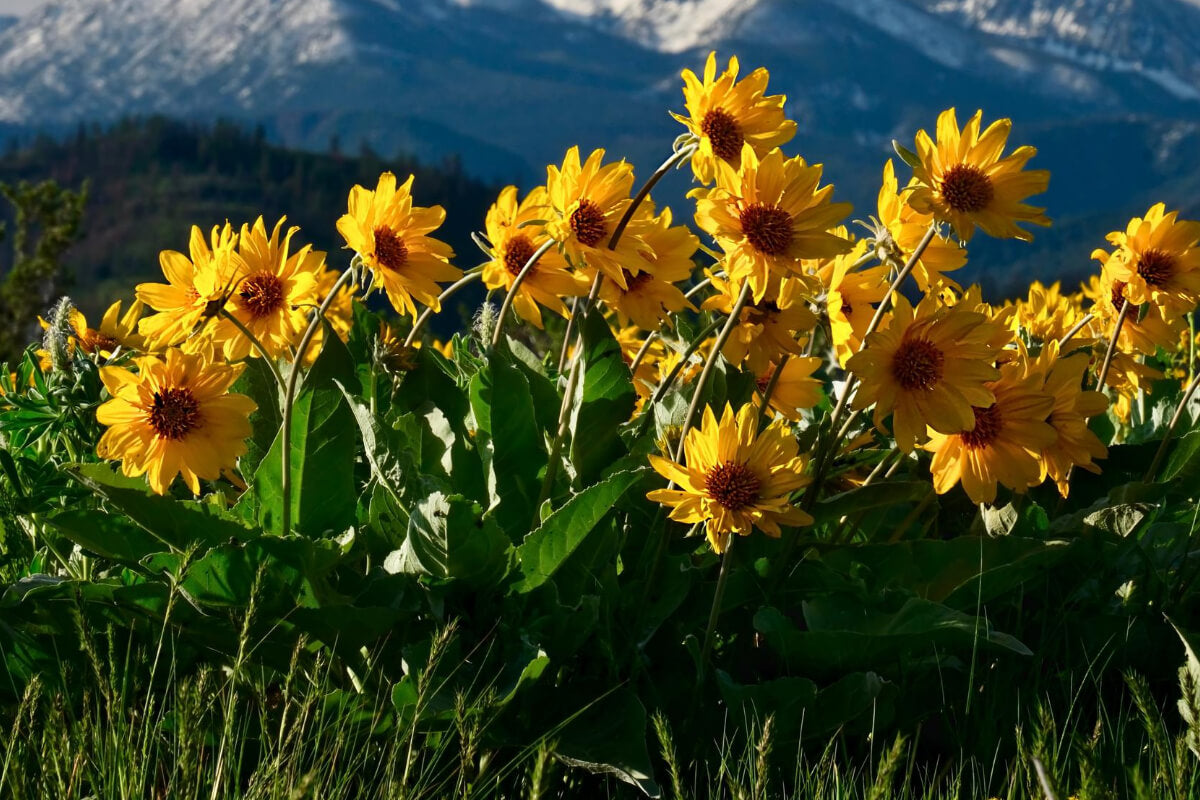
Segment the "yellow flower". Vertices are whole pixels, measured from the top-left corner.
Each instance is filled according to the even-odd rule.
[[[1166,213],[1165,204],[1159,203],[1149,209],[1145,217],[1131,219],[1125,231],[1111,232],[1106,239],[1118,249],[1110,254],[1099,248],[1091,256],[1102,263],[1104,272],[1115,282],[1122,283],[1125,297],[1136,306],[1149,302],[1162,309],[1164,318],[1172,319],[1193,310],[1200,298],[1200,222],[1178,220],[1178,211]]]
[[[989,342],[993,327],[982,313],[953,308],[939,308],[936,298],[927,297],[915,310],[902,295],[897,295],[890,324],[867,337],[866,347],[848,360],[846,367],[862,380],[852,403],[859,410],[874,404],[874,423],[882,431],[884,418],[890,414],[897,447],[909,453],[924,436],[927,426],[947,435],[972,429],[976,421],[971,407],[991,405],[994,397],[985,384],[998,375],[994,365],[998,351]]]
[[[602,286],[600,296],[609,307],[616,311],[621,323],[630,320],[645,330],[655,330],[662,324],[670,325],[670,314],[686,309],[696,310],[675,283],[686,280],[690,277],[695,266],[692,257],[699,245],[697,237],[685,226],[672,226],[672,211],[666,207],[661,215],[640,221],[637,229],[644,247],[637,252],[642,261],[638,274],[627,274],[625,289],[609,281]]]
[[[1155,381],[1160,380],[1165,376],[1162,372],[1144,363],[1140,358],[1118,350],[1114,355],[1105,382],[1106,387],[1114,390],[1117,394],[1117,401],[1112,407],[1113,412],[1122,424],[1128,424],[1131,418],[1132,402],[1140,390],[1150,395]],[[1102,353],[1093,360],[1098,363],[1102,357]]]
[[[978,284],[972,284],[965,291],[952,289],[948,286],[943,287],[939,295],[943,304],[964,311],[972,311],[983,315],[989,320],[988,324],[991,334],[988,338],[988,343],[998,350],[997,361],[1007,361],[1015,357],[1016,351],[1005,348],[1012,343],[1014,336],[1014,321],[1017,310],[1013,305],[997,308],[983,301],[981,289]]]
[[[728,163],[736,169],[739,165],[743,146],[748,143],[760,157],[770,150],[791,140],[796,133],[796,123],[786,118],[783,111],[786,98],[782,95],[765,96],[770,73],[764,68],[757,69],[741,81],[737,81],[739,63],[737,57],[731,57],[725,70],[719,77],[716,73],[716,52],[711,52],[707,58],[702,81],[689,68],[683,71],[685,105],[689,116],[671,115],[699,139],[699,145],[691,159],[692,170],[702,183],[710,183],[715,179],[719,162]]]
[[[546,229],[559,245],[573,266],[594,278],[597,270],[625,289],[627,275],[640,272],[642,260],[637,253],[643,246],[635,231],[626,231],[613,251],[608,246],[617,226],[631,203],[630,194],[634,179],[632,166],[623,161],[602,165],[605,150],[594,150],[582,164],[578,146],[568,149],[562,168],[547,166],[548,222]]]
[[[760,300],[747,304],[742,310],[737,324],[727,340],[721,354],[732,364],[740,366],[744,361],[752,372],[760,373],[784,354],[800,355],[803,351],[796,334],[811,331],[818,320],[808,306],[805,296],[806,284],[795,278],[772,280],[767,292]],[[704,301],[702,309],[715,310],[725,315],[730,314],[741,288],[739,284],[729,282],[709,273],[715,293]]]
[[[773,277],[797,277],[806,280],[800,259],[828,258],[850,250],[851,243],[829,231],[852,210],[849,203],[830,203],[833,185],[818,188],[822,172],[821,165],[809,166],[800,156],[786,160],[777,148],[760,160],[748,143],[743,149],[740,169],[720,161],[716,188],[695,190],[689,195],[697,198],[696,223],[715,239],[726,255],[725,268],[731,279],[740,284],[748,279],[756,302],[762,301]]]
[[[288,356],[308,325],[308,316],[320,300],[318,279],[324,268],[324,253],[305,246],[294,252],[290,252],[291,239],[300,228],[293,226],[280,239],[285,217],[278,220],[269,236],[261,215],[252,226],[243,225],[239,237],[240,270],[226,310],[253,334],[273,359]],[[211,336],[215,346],[221,349],[226,360],[235,361],[260,355],[247,336],[228,319],[218,318]]]
[[[899,190],[893,162],[889,159],[884,168],[882,185],[878,197],[877,207],[880,223],[886,228],[892,242],[885,249],[886,256],[901,267],[916,249],[934,220],[933,214],[920,212],[907,203]],[[967,250],[954,240],[935,235],[913,268],[912,275],[923,293],[942,285],[958,286],[953,280],[945,277],[944,273],[956,270],[964,266],[967,260]],[[909,182],[909,187],[916,187],[915,179]]]
[[[123,474],[131,477],[147,474],[152,490],[164,495],[178,473],[195,495],[200,493],[200,479],[215,480],[235,467],[236,459],[246,451],[245,439],[251,434],[249,416],[257,406],[248,396],[228,393],[244,366],[211,363],[206,353],[187,353],[171,348],[163,359],[151,355],[135,359],[137,373],[121,367],[101,367],[100,376],[111,398],[97,409],[97,420],[107,428],[97,446],[99,457],[121,461]]]
[[[912,208],[951,224],[962,241],[969,241],[977,225],[993,237],[1032,241],[1032,234],[1016,223],[1026,223],[1047,227],[1050,223],[1043,209],[1024,204],[1025,198],[1046,191],[1050,175],[1046,170],[1025,171],[1024,167],[1037,152],[1032,146],[1021,146],[1004,159],[1000,157],[1011,129],[1011,119],[998,120],[980,134],[982,112],[978,110],[960,133],[955,112],[951,107],[938,117],[936,144],[923,129],[917,133],[916,146],[920,165],[914,168],[916,186],[907,197]]]
[[[1127,314],[1118,339],[1118,350],[1128,353],[1137,352],[1153,356],[1160,347],[1172,351],[1178,343],[1180,334],[1187,329],[1187,322],[1181,315],[1164,318],[1164,309],[1154,304],[1150,304],[1137,308],[1131,308]],[[1111,271],[1105,269],[1100,276],[1091,276],[1083,291],[1093,300],[1092,312],[1095,318],[1089,327],[1096,344],[1108,344],[1121,309],[1128,301],[1128,285],[1123,281],[1117,279]]]
[[[888,268],[884,266],[853,270],[853,266],[865,256],[868,244],[866,240],[855,241],[852,251],[825,262],[816,272],[826,292],[826,308],[834,347],[839,363],[844,365],[847,359],[861,348],[862,338],[875,314],[875,305],[883,299],[888,289]]]
[[[649,455],[651,467],[680,488],[655,490],[647,494],[648,499],[671,507],[670,519],[689,524],[705,522],[708,540],[716,553],[725,552],[731,531],[746,536],[756,527],[773,537],[780,536],[780,525],[794,526],[812,524],[812,517],[790,504],[789,495],[812,480],[804,474],[807,457],[798,455],[798,444],[790,429],[778,420],[756,437],[758,412],[752,405],[743,406],[736,414],[727,404],[719,422],[710,408],[706,408],[701,427],[689,431],[683,447],[684,465],[656,455]]]
[[[484,265],[482,277],[487,288],[509,291],[527,262],[549,238],[541,226],[528,224],[545,216],[547,203],[545,187],[535,188],[518,206],[516,186],[507,186],[487,213],[485,224],[487,236],[492,247],[493,259]],[[539,304],[565,317],[570,313],[561,298],[586,294],[588,290],[587,282],[569,271],[569,266],[557,249],[551,248],[541,255],[525,277],[513,300],[513,308],[520,317],[540,329],[543,325]]]
[[[411,192],[413,175],[398,187],[394,173],[384,171],[373,191],[357,185],[352,188],[348,200],[348,212],[337,221],[337,228],[349,247],[357,252],[381,283],[392,305],[399,314],[417,316],[415,300],[440,312],[440,282],[455,281],[462,277],[462,272],[448,262],[455,255],[450,245],[428,236],[444,222],[445,213],[441,206],[414,207]]]
[[[799,421],[801,410],[815,407],[823,397],[821,380],[810,377],[821,367],[822,359],[815,357],[790,357],[783,366],[769,400],[769,408],[778,412],[785,418],[792,421]],[[777,370],[776,365],[772,364],[757,376],[756,383],[758,391],[754,398],[754,405],[761,406],[762,398]]]
[[[202,330],[197,327],[212,317],[210,301],[220,301],[232,287],[242,269],[240,257],[235,251],[238,236],[227,221],[224,226],[214,226],[211,232],[211,247],[198,226],[192,226],[189,244],[190,258],[176,251],[167,250],[160,252],[160,265],[168,284],[142,283],[136,287],[137,299],[158,312],[139,321],[139,330],[148,348],[157,350],[177,345],[188,339],[188,349],[199,347],[211,338],[212,327],[206,324]]]
[[[138,322],[144,307],[140,301],[133,302],[123,316],[121,312],[122,301],[117,301],[107,308],[97,329],[89,327],[85,315],[76,308],[72,308],[69,321],[74,333],[70,338],[68,345],[71,349],[76,346],[89,355],[98,354],[108,359],[118,349],[126,351],[142,351],[145,345],[144,338],[137,333]],[[48,369],[49,357],[47,352],[43,358],[42,370]],[[49,323],[39,316],[39,322],[43,330],[48,329]],[[39,350],[38,355],[43,356],[44,351]]]
[[[1055,446],[1059,433],[1045,420],[1054,408],[1055,398],[1042,391],[1043,379],[1040,374],[1026,375],[1024,364],[1017,360],[1002,366],[999,379],[988,384],[988,389],[996,396],[993,404],[973,407],[974,424],[968,431],[949,435],[930,429],[930,441],[923,447],[934,454],[930,467],[936,492],[943,495],[960,482],[974,504],[995,502],[998,483],[1020,493],[1042,481],[1044,476],[1038,457],[1045,449]]]
[[[1027,298],[1016,302],[1016,324],[1033,338],[1042,342],[1059,341],[1085,316],[1079,304],[1070,296],[1062,294],[1060,281],[1048,287],[1035,280],[1030,286]]]
[[[1061,495],[1067,498],[1069,490],[1069,475],[1073,467],[1077,466],[1095,473],[1101,472],[1092,459],[1107,457],[1107,449],[1088,427],[1088,419],[1104,413],[1108,406],[1108,399],[1101,392],[1081,390],[1083,379],[1088,370],[1089,359],[1087,354],[1081,352],[1065,358],[1060,358],[1057,341],[1049,341],[1035,360],[1028,362],[1027,374],[1040,376],[1043,382],[1042,390],[1053,398],[1054,403],[1047,421],[1057,434],[1056,441],[1042,448],[1040,455],[1043,476],[1048,475],[1054,480]]]
[[[661,338],[657,337],[646,347],[646,351],[633,374],[634,387],[641,401],[651,396],[657,382],[658,362],[666,356],[666,348]],[[645,343],[641,330],[638,326],[632,325],[619,328],[613,333],[621,349],[623,359],[627,365],[631,365]]]

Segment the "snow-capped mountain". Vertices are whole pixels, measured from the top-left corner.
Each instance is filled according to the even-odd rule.
[[[68,130],[77,123],[152,112],[197,119],[230,117],[263,124],[270,135],[287,144],[323,150],[335,139],[347,150],[366,143],[384,156],[403,151],[428,161],[456,155],[475,176],[530,184],[573,143],[629,157],[643,173],[659,162],[680,128],[665,112],[682,109],[680,69],[700,69],[709,50],[740,55],[744,70],[768,65],[772,92],[784,93],[801,131],[788,149],[825,164],[841,195],[868,209],[891,138],[909,139],[948,105],[1016,119],[1018,137],[1044,151],[1038,162],[1056,170],[1046,202],[1059,217],[1088,215],[1113,206],[1113,191],[1133,205],[1200,164],[1200,0],[480,0],[51,0],[0,32],[0,130]]]
[[[231,116],[265,122],[272,133],[288,143],[323,149],[335,135],[348,147],[365,140],[384,154],[403,148],[427,158],[459,153],[470,171],[493,177],[515,177],[559,156],[566,144],[606,145],[641,162],[655,158],[675,130],[664,109],[681,107],[679,68],[699,68],[708,49],[739,53],[746,66],[771,66],[773,90],[788,93],[791,111],[811,140],[875,145],[929,123],[935,110],[951,103],[988,109],[1032,124],[1092,114],[1198,118],[1200,104],[1200,4],[1195,0],[662,0],[52,0],[0,33],[0,122],[29,129],[150,111],[193,117]]]

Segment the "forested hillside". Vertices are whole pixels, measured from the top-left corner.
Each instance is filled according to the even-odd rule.
[[[461,266],[474,266],[479,255],[468,234],[481,227],[484,214],[497,189],[465,176],[457,162],[421,166],[407,157],[384,157],[363,146],[343,154],[335,141],[331,154],[289,150],[267,142],[263,134],[227,122],[208,126],[153,117],[123,121],[107,128],[81,126],[74,136],[59,140],[43,137],[25,146],[11,145],[0,159],[0,182],[39,181],[49,178],[73,189],[87,182],[89,189],[80,238],[67,252],[65,265],[75,281],[72,295],[84,310],[94,313],[139,281],[159,277],[158,252],[163,249],[186,250],[190,225],[197,224],[206,229],[227,219],[237,225],[262,213],[271,222],[283,213],[302,228],[302,238],[329,252],[332,265],[347,261],[334,222],[345,210],[348,189],[356,183],[373,186],[382,170],[416,174],[415,193],[418,204],[445,206],[448,220],[440,234],[455,247]]]

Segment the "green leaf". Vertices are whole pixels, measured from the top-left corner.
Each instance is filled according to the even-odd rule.
[[[250,417],[252,432],[247,442],[247,451],[239,460],[239,466],[246,479],[250,481],[278,434],[282,423],[280,407],[280,390],[270,368],[262,358],[251,358],[246,361],[245,369],[231,388],[231,392],[248,395],[256,404],[258,409]]]
[[[1172,481],[1178,479],[1179,483],[1188,486],[1195,486],[1200,480],[1200,431],[1193,431],[1184,436],[1171,448],[1170,455],[1161,474],[1161,480]]]
[[[340,546],[333,540],[314,541],[302,536],[262,537],[246,544],[232,543],[213,548],[188,566],[180,585],[196,601],[205,605],[243,607],[249,605],[257,580],[262,581],[255,599],[262,607],[285,612],[297,607],[317,607],[332,599],[332,593],[325,584],[325,579],[341,558]]]
[[[813,511],[813,516],[818,522],[838,519],[843,516],[859,513],[881,507],[893,507],[921,501],[931,490],[929,483],[921,481],[888,481],[855,488],[838,494],[818,502]]]
[[[619,435],[620,426],[628,421],[637,402],[631,374],[608,324],[598,310],[593,309],[585,316],[582,324],[583,346],[581,369],[577,398],[573,405],[570,422],[572,434],[570,456],[576,472],[579,485],[588,485],[598,477],[607,465],[625,455],[627,450]]]
[[[183,551],[197,544],[211,546],[231,539],[246,541],[258,537],[260,532],[246,527],[214,504],[180,500],[151,493],[144,479],[126,477],[116,472],[106,463],[76,465],[66,468],[76,479],[106,499],[143,529],[174,550]]]
[[[1128,537],[1148,515],[1154,510],[1155,505],[1140,503],[1115,505],[1103,508],[1093,512],[1084,517],[1084,522],[1089,525],[1107,533],[1122,537]]]
[[[933,646],[970,650],[977,641],[1024,655],[1033,655],[1030,650],[1013,637],[992,630],[987,621],[921,598],[910,598],[895,613],[865,607],[844,595],[815,598],[802,604],[807,630],[800,631],[793,622],[773,607],[762,608],[754,617],[754,626],[794,672],[831,674],[869,668],[911,651],[927,651]]]
[[[540,488],[539,472],[548,462],[543,437],[530,402],[530,385],[503,344],[494,349],[487,365],[473,377],[470,389],[471,406],[480,432],[489,440],[488,479],[492,511],[510,539],[518,539],[535,519]],[[477,441],[479,448],[487,446]]]
[[[401,549],[389,555],[384,564],[386,570],[393,573],[425,574],[442,579],[456,579],[478,588],[494,586],[506,571],[511,544],[493,519],[483,517],[482,510],[477,504],[458,495],[446,496],[440,492],[435,492],[414,507],[409,518],[406,539]]]
[[[906,164],[914,169],[922,165],[918,156],[899,142],[898,140],[893,140],[892,145],[895,152]]]
[[[637,787],[649,797],[660,797],[660,790],[652,776],[652,767],[646,745],[646,712],[641,702],[631,690],[622,687],[598,699],[569,721],[561,731],[555,755],[566,763],[600,774],[609,774]]]
[[[145,557],[162,551],[164,542],[125,518],[92,510],[88,511],[69,509],[54,514],[46,520],[54,529],[86,551],[135,567]]]
[[[354,522],[357,500],[353,469],[357,447],[352,416],[339,387],[357,387],[357,379],[349,353],[339,338],[327,327],[323,349],[304,379],[303,387],[293,404],[290,449],[290,498],[292,531],[312,536],[343,531]],[[281,429],[254,476],[252,491],[257,507],[257,518],[265,530],[282,533],[282,462],[283,434]]]
[[[523,578],[513,589],[519,593],[529,592],[546,582],[589,535],[623,495],[641,479],[644,469],[616,473],[574,496],[545,520],[539,528],[528,535],[517,551]]]

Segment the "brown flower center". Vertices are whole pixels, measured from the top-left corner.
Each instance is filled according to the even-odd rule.
[[[737,511],[753,503],[759,496],[760,482],[756,475],[745,465],[729,461],[714,467],[706,474],[704,487],[709,497],[730,511]]]
[[[284,287],[282,282],[276,274],[264,272],[249,276],[241,285],[239,295],[245,307],[255,319],[263,318],[280,310],[284,304]]]
[[[375,257],[378,263],[389,270],[399,271],[407,262],[409,255],[408,247],[400,236],[390,228],[382,226],[374,229]]]
[[[757,389],[760,394],[765,394],[766,390],[770,383],[775,371],[773,367],[763,375],[756,379],[756,383]]]
[[[503,261],[506,271],[513,276],[517,276],[535,253],[536,249],[528,237],[523,234],[518,234],[509,239],[504,254]],[[531,273],[536,269],[536,265],[531,269]]]
[[[1123,281],[1114,281],[1111,288],[1111,292],[1110,301],[1115,311],[1119,313],[1127,301],[1124,293],[1127,283]]]
[[[170,388],[154,393],[147,421],[159,437],[172,440],[180,440],[201,425],[201,418],[199,404],[188,388]]]
[[[982,211],[987,208],[992,201],[995,193],[992,181],[979,167],[969,164],[955,164],[942,178],[941,192],[944,202],[954,211],[964,213],[973,213]]]
[[[754,249],[768,256],[781,256],[785,254],[792,242],[794,235],[791,216],[783,209],[774,205],[755,203],[746,207],[740,214],[740,222],[744,236]]]
[[[113,351],[119,344],[116,339],[95,329],[87,328],[78,338],[81,349],[88,353],[94,353],[102,351]]]
[[[714,154],[725,161],[734,162],[738,160],[744,140],[740,127],[731,114],[719,108],[714,108],[707,113],[701,123],[701,133],[708,138]]]
[[[634,275],[623,269],[623,274],[626,280],[626,285],[625,294],[629,294],[637,291],[653,279],[650,272],[642,271]]]
[[[840,310],[842,315],[848,318],[852,312],[853,308],[851,304],[843,298]]]
[[[1169,283],[1175,271],[1175,258],[1171,253],[1158,249],[1150,249],[1142,253],[1138,260],[1137,267],[1137,272],[1151,287],[1162,287]]]
[[[975,419],[975,427],[971,430],[959,434],[963,444],[970,449],[980,449],[988,446],[997,439],[1003,427],[1003,421],[999,408],[994,404],[986,408],[973,407]]]
[[[601,208],[593,201],[585,198],[581,200],[578,206],[571,214],[569,220],[570,227],[578,241],[585,246],[595,246],[607,235],[607,224]]]
[[[942,377],[945,357],[942,351],[928,340],[919,338],[906,339],[901,342],[893,358],[891,367],[892,375],[902,388],[908,391],[932,389]]]

